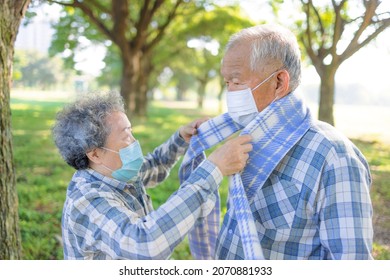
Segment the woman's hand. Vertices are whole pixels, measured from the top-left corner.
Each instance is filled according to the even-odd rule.
[[[188,143],[189,143],[192,136],[197,134],[197,128],[204,122],[208,120],[208,118],[206,117],[204,118],[198,119],[190,123],[179,128],[179,133],[182,138]]]

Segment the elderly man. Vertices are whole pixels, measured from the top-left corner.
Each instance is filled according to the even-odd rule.
[[[198,135],[192,139],[190,151],[201,145],[205,150],[241,129],[241,134],[251,134],[253,149],[249,154],[249,161],[242,173],[234,175],[231,180],[227,211],[217,237],[205,239],[212,251],[216,259],[372,259],[371,253],[373,240],[372,217],[372,206],[369,193],[371,178],[368,164],[359,150],[333,127],[312,118],[309,111],[296,92],[301,76],[300,52],[295,36],[283,27],[271,25],[261,25],[242,30],[230,38],[222,64],[221,72],[227,87],[227,101],[228,113],[209,120],[198,129]],[[192,250],[196,257],[205,258],[197,243],[202,242],[197,236],[202,234],[201,228],[190,237]]]
[[[165,179],[178,159],[186,150],[189,140],[196,132],[199,125],[203,120],[198,120],[181,128],[169,139],[150,154],[143,156],[140,144],[133,136],[131,124],[124,112],[122,100],[118,94],[111,93],[106,95],[91,95],[68,106],[58,114],[53,131],[56,144],[65,161],[77,170],[69,185],[63,210],[62,223],[62,230],[65,259],[167,259],[175,247],[182,241],[194,224],[209,214],[215,203],[217,190],[223,176],[235,173],[243,169],[248,158],[248,152],[252,149],[250,136],[236,137],[210,154],[209,158],[201,163],[173,195],[162,205],[154,211],[150,200],[144,188],[154,186]]]

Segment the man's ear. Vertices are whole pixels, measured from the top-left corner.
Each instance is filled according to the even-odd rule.
[[[283,69],[278,73],[277,74],[277,84],[275,93],[275,97],[276,97],[279,99],[285,96],[289,93],[289,85],[290,77],[288,71],[284,69]]]
[[[87,156],[90,162],[98,164],[102,163],[101,162],[101,155],[102,151],[98,148],[95,148],[90,151],[86,153]]]

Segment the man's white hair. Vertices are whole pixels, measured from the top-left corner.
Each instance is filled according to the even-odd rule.
[[[262,67],[270,63],[279,63],[283,66],[281,68],[286,69],[290,76],[290,90],[293,91],[299,86],[301,79],[301,53],[295,35],[290,30],[278,25],[265,24],[244,29],[231,36],[226,46],[226,52],[238,44],[245,42],[249,43],[251,48],[250,59],[250,69],[253,71],[260,71]]]

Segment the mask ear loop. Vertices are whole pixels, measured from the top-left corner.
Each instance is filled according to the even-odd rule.
[[[250,90],[252,91],[256,90],[256,89],[266,82],[270,79],[279,71],[284,69],[283,67],[279,69],[278,69],[275,71],[267,78],[252,89]]]
[[[108,148],[102,147],[100,148],[102,149],[113,152],[117,154],[118,154],[120,153],[116,151]]]
[[[252,91],[256,90],[256,89],[266,82],[274,76],[279,70],[277,70],[274,72],[267,78],[252,89],[250,90]]]
[[[108,148],[102,147],[101,148],[101,149],[116,153],[117,154],[119,154],[119,152],[113,150]],[[114,170],[106,166],[102,163],[101,165],[108,170],[112,172],[110,173],[114,172]]]
[[[280,98],[277,96],[275,96],[275,97],[271,103],[271,104],[279,100]]]
[[[101,164],[103,167],[112,172],[114,172],[114,170],[112,170],[112,169],[108,167],[103,164]]]

